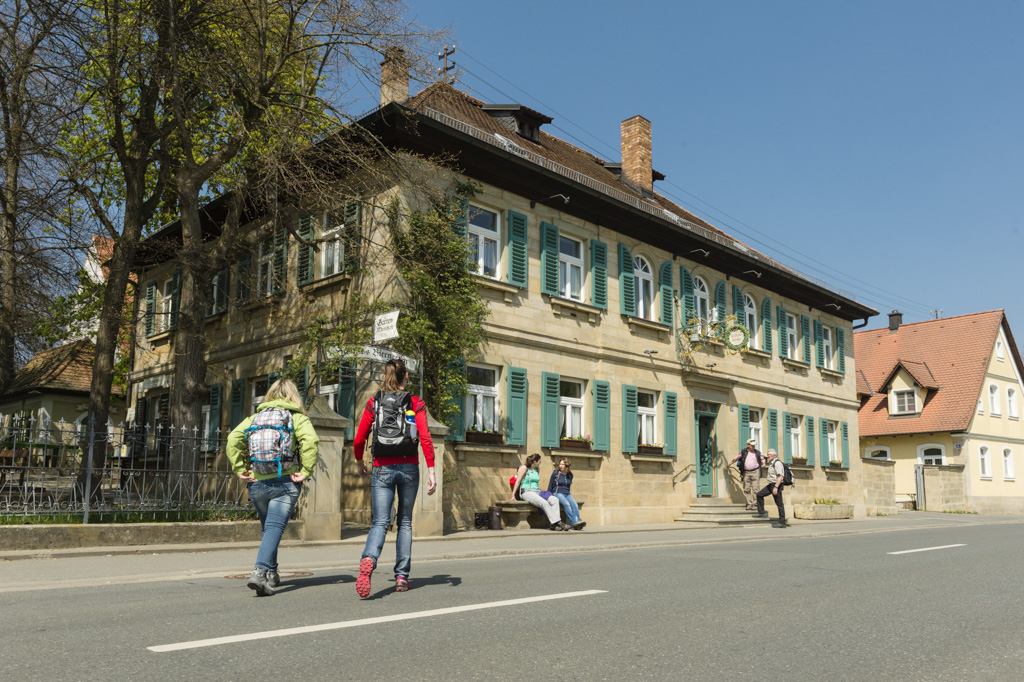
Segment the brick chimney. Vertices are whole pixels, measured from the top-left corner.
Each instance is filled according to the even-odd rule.
[[[890,333],[896,332],[899,328],[902,323],[902,313],[894,309],[889,315],[889,329]]]
[[[409,97],[409,64],[404,52],[400,47],[390,47],[385,52],[385,57],[381,64],[381,82],[380,105],[383,106],[393,102],[404,103]]]
[[[652,148],[651,133],[651,123],[642,116],[638,115],[621,122],[621,131],[622,176],[628,183],[648,191],[653,191]]]

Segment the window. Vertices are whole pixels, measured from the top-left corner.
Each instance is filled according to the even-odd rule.
[[[583,382],[568,380],[559,380],[559,430],[561,438],[579,438],[584,435],[582,430],[583,418]]]
[[[827,421],[827,431],[828,453],[829,463],[841,463],[842,460],[837,448],[837,433],[838,423],[834,421]]]
[[[980,414],[984,414],[983,404],[983,400],[980,396],[977,401],[977,413]]]
[[[998,416],[1001,414],[999,394],[999,390],[997,384],[990,384],[988,389],[989,391],[989,412],[990,416]]]
[[[1001,362],[1005,361],[1005,354],[1003,341],[1001,339],[997,339],[995,347],[995,351],[997,360]]]
[[[653,319],[653,279],[651,267],[644,258],[637,256],[634,260],[634,288],[636,300],[636,315],[644,319]]]
[[[643,445],[652,445],[657,443],[656,419],[657,415],[657,397],[653,392],[637,391],[638,444]]]
[[[323,237],[324,241],[321,253],[321,277],[328,277],[342,272],[344,261],[344,242],[342,236],[345,226],[342,213],[326,212],[323,217]]]
[[[465,426],[469,430],[492,432],[497,430],[498,418],[498,369],[471,365],[467,369],[466,420]]]
[[[211,407],[208,403],[202,407],[202,422],[200,434],[203,434],[201,446],[203,451],[217,450],[217,439],[210,434]]]
[[[274,243],[274,237],[272,235],[259,244],[257,264],[257,278],[255,295],[258,297],[263,296],[270,296],[274,290],[274,258],[275,254]]]
[[[762,412],[758,409],[749,409],[749,438],[755,441],[755,448],[759,451],[763,453],[761,436],[762,432]]]
[[[790,442],[791,456],[794,458],[803,458],[804,455],[801,449],[801,416],[790,414]]]
[[[787,354],[788,359],[793,360],[797,360],[797,346],[798,342],[797,323],[796,316],[788,313],[786,315]]]
[[[834,369],[833,352],[833,332],[831,327],[826,326],[822,326],[822,334],[823,352],[824,368],[830,370]]]
[[[751,295],[744,295],[744,323],[747,328],[749,334],[748,349],[759,349],[757,332],[758,328],[757,311],[756,303]]]
[[[936,444],[924,444],[917,447],[918,459],[918,463],[928,465],[941,465],[945,464],[944,459],[944,446]]]
[[[1008,415],[1010,419],[1018,419],[1017,394],[1016,389],[1012,388],[1007,388],[1007,399]]]
[[[559,295],[565,298],[579,301],[583,299],[582,289],[583,271],[583,249],[581,241],[559,235]]]
[[[498,247],[500,239],[500,230],[498,214],[482,208],[470,205],[469,210],[468,237],[476,268],[476,274],[495,279],[498,277]]]
[[[169,279],[164,282],[162,289],[160,319],[156,326],[157,332],[167,331],[172,328],[172,315],[174,296],[174,286],[173,279]]]
[[[695,313],[698,319],[698,331],[706,333],[709,329],[709,322],[711,321],[709,300],[709,291],[707,283],[701,278],[695,277],[693,280],[693,287],[695,304],[696,308]]]
[[[979,448],[979,476],[984,479],[990,479],[992,476],[991,467],[989,457],[989,449],[986,445]]]
[[[901,414],[916,413],[916,395],[913,389],[907,390],[899,390],[894,392],[896,407],[895,414]]]
[[[865,450],[865,456],[870,459],[881,460],[885,460],[887,461],[891,459],[891,454],[889,446],[873,446],[875,447],[870,447]]]
[[[1009,448],[1004,448],[1003,453],[1003,478],[1006,480],[1013,480],[1014,477],[1013,451]]]
[[[335,412],[338,412],[339,384],[339,377],[336,372],[331,376],[322,378],[317,395],[324,396],[330,409]]]
[[[228,298],[228,270],[226,269],[217,273],[214,277],[212,283],[211,306],[207,314],[212,316],[225,311]]]
[[[269,388],[269,377],[264,377],[253,380],[253,389],[252,394],[251,411],[255,411],[258,406],[264,401],[267,392]]]

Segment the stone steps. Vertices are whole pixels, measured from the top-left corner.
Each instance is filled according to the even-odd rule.
[[[757,519],[750,517],[755,512],[745,509],[744,503],[734,503],[729,500],[711,498],[694,500],[691,505],[681,516],[674,520],[690,527],[710,527],[737,526],[769,523],[770,519]]]

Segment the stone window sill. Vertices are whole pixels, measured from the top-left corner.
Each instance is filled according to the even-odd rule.
[[[629,315],[622,315],[629,326],[631,332],[636,334],[638,329],[645,329],[655,331],[661,334],[669,335],[671,332],[671,326],[650,320]]]
[[[648,455],[628,454],[627,457],[632,462],[652,462],[661,463],[662,470],[669,468],[674,463],[676,459],[674,456],[667,455],[659,456]]]
[[[476,274],[475,279],[478,286],[502,294],[505,303],[512,303],[514,296],[519,293],[520,287],[482,276]]]
[[[804,362],[787,358],[782,358],[782,362],[784,366],[792,370],[805,372],[806,373],[810,367],[809,363]]]
[[[820,373],[824,376],[839,380],[842,380],[845,376],[845,374],[835,370],[824,368],[819,368]]]
[[[170,341],[173,337],[176,331],[175,327],[170,329],[147,337],[145,338],[151,345],[155,345]]]
[[[555,297],[544,293],[543,298],[547,300],[556,315],[574,318],[578,318],[579,315],[586,315],[588,323],[596,323],[603,311],[601,308],[570,299],[559,297]]]
[[[762,350],[748,347],[742,352],[746,355],[766,360],[770,360],[772,356],[771,353],[766,352]]]
[[[351,281],[351,277],[349,273],[339,273],[328,277],[315,280],[300,286],[300,290],[304,293],[310,294],[324,288],[341,285],[339,286],[344,289],[348,287]]]
[[[268,306],[275,302],[283,300],[285,296],[285,292],[279,292],[277,293],[248,300],[247,302],[238,305],[238,310],[245,312],[256,310],[265,306]]]
[[[466,453],[471,453],[498,454],[502,455],[503,463],[510,464],[513,459],[517,460],[522,446],[514,445],[480,444],[478,443],[460,443],[455,445],[456,459],[463,462],[466,458]]]

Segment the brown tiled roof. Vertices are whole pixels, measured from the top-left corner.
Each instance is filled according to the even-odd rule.
[[[858,369],[863,372],[866,386],[880,392],[899,365],[905,368],[918,382],[930,390],[919,415],[889,419],[888,395],[881,392],[866,399],[860,408],[858,422],[861,436],[874,436],[963,431],[968,428],[972,419],[999,328],[1003,325],[1009,340],[1009,327],[1002,310],[984,312],[902,325],[892,334],[888,328],[854,332],[854,350]],[[1018,366],[1021,360],[1014,346],[1011,355]],[[858,379],[858,392],[863,394]]]
[[[90,340],[80,340],[38,353],[20,369],[4,397],[22,394],[32,391],[52,391],[89,393],[92,379],[92,368],[95,350],[94,345]]]

